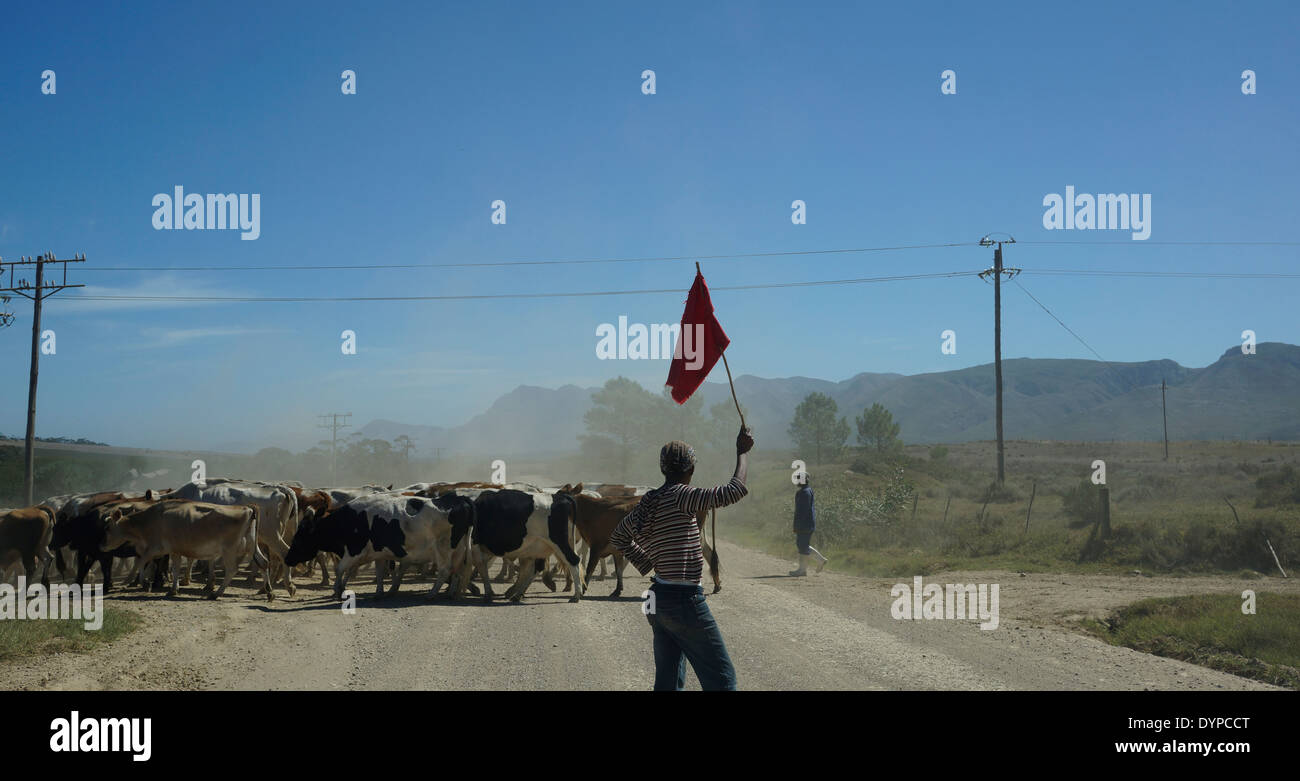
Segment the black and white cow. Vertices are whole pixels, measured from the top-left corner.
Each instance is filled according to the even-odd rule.
[[[465,566],[476,509],[469,499],[451,495],[433,499],[384,493],[357,497],[322,518],[310,517],[301,524],[290,545],[285,560],[289,566],[308,561],[320,552],[330,552],[340,556],[335,571],[334,598],[341,598],[350,574],[358,567],[370,561],[435,562],[437,574],[430,596],[435,595],[452,576]],[[376,596],[383,596],[384,567],[376,567]],[[399,590],[402,573],[399,569],[389,593]]]
[[[154,502],[151,495],[148,500],[109,500],[96,505],[85,506],[75,515],[61,517],[55,522],[51,544],[51,549],[67,547],[76,555],[76,583],[82,586],[95,561],[100,563],[105,594],[112,590],[112,567],[114,559],[136,558],[136,550],[129,544],[107,551],[102,550],[101,546],[105,539],[110,517],[115,508],[124,515],[129,515],[152,506]],[[154,588],[160,588],[162,584],[163,567],[155,569]],[[132,571],[133,576],[145,562],[137,562]]]
[[[487,566],[493,556],[519,561],[517,580],[506,592],[506,599],[520,601],[536,574],[538,559],[543,561],[554,555],[574,569],[580,561],[570,544],[569,526],[577,511],[576,504],[570,495],[504,489],[496,491],[485,490],[478,493],[474,500],[476,510],[473,534],[473,560],[482,575],[485,599],[490,601],[493,597]],[[584,584],[580,576],[574,578],[575,586],[571,602],[580,601]]]

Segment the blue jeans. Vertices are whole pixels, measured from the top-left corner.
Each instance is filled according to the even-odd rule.
[[[685,684],[686,660],[690,661],[704,691],[736,691],[736,675],[718,626],[706,603],[702,586],[675,586],[656,582],[650,587],[654,594],[654,611],[647,616],[653,632],[653,644],[656,670],[654,689],[658,691],[682,690]]]

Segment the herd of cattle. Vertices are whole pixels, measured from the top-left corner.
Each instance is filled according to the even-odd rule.
[[[294,573],[307,577],[318,564],[326,586],[333,568],[335,599],[341,599],[349,579],[367,562],[375,565],[376,595],[383,596],[386,577],[393,568],[390,594],[397,591],[409,567],[418,566],[434,580],[428,595],[480,593],[473,579],[481,579],[484,600],[494,598],[488,569],[496,558],[504,561],[497,580],[516,578],[504,596],[518,602],[540,571],[545,585],[556,591],[553,573],[565,573],[574,603],[580,599],[597,565],[612,557],[617,584],[612,597],[622,594],[625,560],[608,542],[617,524],[632,508],[646,489],[619,485],[566,485],[550,491],[528,484],[499,485],[475,482],[418,483],[399,489],[374,485],[351,488],[308,488],[296,482],[269,482],[213,478],[172,489],[134,494],[112,491],[52,497],[35,506],[0,512],[0,583],[20,566],[30,583],[38,576],[47,584],[52,563],[68,578],[66,553],[75,563],[75,582],[81,586],[97,562],[106,592],[112,588],[114,563],[129,571],[125,583],[160,590],[170,570],[169,596],[188,583],[195,562],[205,562],[208,598],[222,597],[239,568],[251,560],[250,583],[260,576],[266,599],[273,599],[276,585],[295,595]],[[716,558],[701,536],[702,549],[717,591],[721,587]],[[224,579],[219,589],[214,584],[219,563]]]

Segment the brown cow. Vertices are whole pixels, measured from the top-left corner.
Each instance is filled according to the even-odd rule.
[[[622,573],[625,566],[625,560],[621,552],[608,543],[619,522],[634,508],[641,498],[630,486],[626,491],[611,491],[615,496],[594,496],[589,492],[584,493],[584,485],[580,483],[575,486],[565,485],[559,490],[574,496],[578,506],[574,524],[590,549],[590,554],[583,578],[584,583],[588,583],[595,568],[603,556],[614,555],[617,585],[610,597],[621,596],[623,585]],[[721,590],[720,564],[715,553],[705,540],[704,527],[706,512],[701,510],[696,519],[699,527],[702,554],[714,584],[714,594]],[[611,486],[601,486],[607,489]]]
[[[44,504],[9,511],[0,516],[0,568],[7,561],[17,560],[23,564],[26,578],[29,582],[35,577],[37,559],[41,564],[41,584],[49,586],[48,571],[52,556],[49,547],[53,531],[55,511]]]
[[[172,580],[168,595],[176,596],[180,575],[180,557],[206,560],[221,559],[224,569],[224,581],[220,589],[212,593],[215,584],[214,567],[208,567],[208,583],[203,592],[213,599],[221,597],[229,585],[239,564],[250,551],[262,572],[268,600],[274,599],[268,560],[257,545],[257,506],[250,504],[224,505],[178,499],[165,499],[130,516],[114,508],[101,548],[109,551],[125,543],[133,545],[143,562],[166,554],[171,556]]]

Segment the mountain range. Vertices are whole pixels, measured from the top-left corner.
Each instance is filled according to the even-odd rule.
[[[1271,342],[1258,344],[1254,354],[1244,354],[1240,346],[1229,348],[1215,363],[1203,368],[1188,368],[1168,359],[1129,363],[1110,363],[1089,360],[1024,358],[1003,360],[1004,432],[1008,439],[1083,441],[1162,439],[1161,380],[1166,382],[1169,439],[1300,439],[1300,346]],[[952,371],[913,375],[860,373],[840,382],[804,377],[770,378],[742,375],[734,381],[749,423],[766,446],[785,447],[791,444],[786,431],[797,405],[812,391],[830,395],[850,422],[875,402],[887,407],[901,428],[900,437],[907,443],[952,443],[995,438],[994,367],[992,363]],[[501,457],[575,452],[593,389],[569,385],[554,389],[523,385],[498,398],[487,411],[458,426],[448,428],[375,420],[360,429],[363,436],[390,440],[402,434],[411,437],[420,453],[490,454]],[[710,382],[700,387],[707,407],[731,399],[727,385]]]

